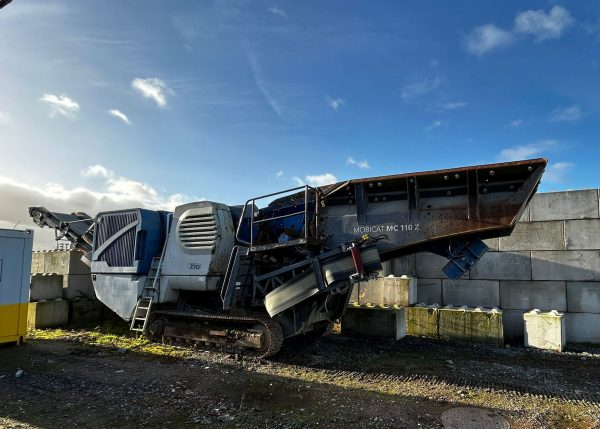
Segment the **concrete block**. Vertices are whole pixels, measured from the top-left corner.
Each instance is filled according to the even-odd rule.
[[[454,280],[444,279],[442,282],[442,300],[444,305],[462,306],[465,305],[469,307],[499,307],[500,302],[499,291],[499,281],[489,280]]]
[[[565,325],[564,313],[560,313],[556,311],[542,312],[538,309],[524,314],[524,343],[526,347],[557,351],[561,352],[566,344]]]
[[[69,256],[67,251],[50,251],[46,252],[42,252],[45,254],[44,259],[44,273],[69,274]]]
[[[488,246],[489,250],[496,251],[500,250],[499,249],[499,239],[497,236],[496,238],[486,239],[482,241]]]
[[[549,193],[539,193],[534,196],[531,202],[531,221],[541,221],[571,219],[600,218],[598,200],[598,189],[592,189],[590,190],[583,190]]]
[[[478,342],[482,342],[500,345],[504,345],[504,339],[503,318],[502,311],[497,309],[486,310],[481,308],[477,308],[470,311],[471,321],[471,341]]]
[[[382,337],[390,337],[398,340],[402,338],[406,335],[406,320],[404,308],[394,310],[373,308],[374,309],[358,308],[348,308],[342,319],[341,324],[342,335],[352,335]]]
[[[405,276],[399,277],[389,277],[383,278],[383,305],[390,305],[407,306],[417,304],[417,278]]]
[[[583,250],[579,251],[532,251],[532,272],[533,280],[561,280],[584,281],[600,281],[600,251]]]
[[[502,319],[502,312],[496,309],[492,310],[475,309],[463,307],[464,308],[454,308],[446,307],[439,310],[439,339],[483,342],[496,344],[500,345],[504,343]]]
[[[565,226],[566,246],[567,250],[589,250],[600,249],[600,219],[586,219],[584,220],[569,220],[565,222]]]
[[[50,300],[62,298],[63,293],[63,275],[47,274],[35,274],[31,276],[29,300],[32,301]]]
[[[63,276],[63,299],[83,298],[92,298],[96,297],[90,273],[86,274],[72,274]]]
[[[585,343],[600,344],[600,314],[590,313],[566,313],[566,335],[567,343]]]
[[[531,220],[531,216],[530,211],[531,213],[531,204],[528,204],[521,216],[518,222],[530,222]]]
[[[44,258],[45,252],[39,252],[33,251],[32,254],[31,275],[32,274],[44,273]]]
[[[371,304],[375,305],[392,306],[390,305],[405,306],[416,304],[417,294],[416,279],[411,277],[393,277],[381,277],[365,282],[361,282],[358,287],[358,294],[357,298],[359,305]]]
[[[406,331],[407,335],[416,336],[421,336],[433,338],[438,338],[438,326],[439,310],[438,306],[427,306],[417,305],[415,306],[405,308],[406,314]]]
[[[66,275],[69,274],[77,274],[81,275],[86,274],[90,275],[90,268],[81,261],[82,252],[75,250],[66,251],[54,250],[50,251],[33,252],[32,257],[32,273],[50,273]]]
[[[442,269],[448,262],[447,258],[432,253],[426,252],[421,253],[416,253],[416,268],[417,278],[441,278],[445,276]]]
[[[600,313],[600,282],[567,282],[567,308],[569,312],[594,313]]]
[[[417,284],[417,302],[427,304],[442,304],[442,279],[427,279],[419,278]]]
[[[504,336],[508,338],[522,338],[524,335],[524,323],[523,316],[525,312],[524,310],[507,310],[503,309],[502,313],[503,323]]]
[[[65,325],[68,323],[69,311],[69,305],[68,301],[62,300],[54,300],[52,301],[40,301],[30,303],[28,309],[28,328],[46,328],[57,327]]]
[[[471,337],[471,331],[470,314],[466,309],[460,308],[453,308],[445,307],[439,309],[439,338],[446,340],[459,340],[468,341]]]
[[[411,276],[416,276],[416,254],[411,254],[397,258],[391,260],[391,274],[398,276],[406,275]]]
[[[503,251],[542,250],[564,250],[565,246],[564,229],[564,223],[561,221],[547,221],[545,222],[517,223],[513,231],[510,236],[499,238],[499,249]]]
[[[549,311],[552,310],[563,311],[567,311],[567,300],[566,283],[563,281],[500,281],[500,305],[503,309],[520,310],[530,310],[537,309]]]
[[[508,280],[531,280],[531,265],[530,252],[526,251],[518,252],[487,252],[474,267],[470,270],[470,279],[485,279]]]

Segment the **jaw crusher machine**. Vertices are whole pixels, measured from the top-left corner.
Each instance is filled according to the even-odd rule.
[[[30,207],[30,215],[39,226],[55,228],[58,238],[66,238],[84,253],[82,259],[89,265],[97,297],[122,318],[131,322],[131,328],[153,339],[263,357],[275,354],[286,338],[302,334],[318,335],[344,313],[354,283],[378,275],[382,261],[424,250],[447,257],[449,261],[442,271],[451,279],[459,278],[476,263],[488,249],[482,239],[509,235],[535,192],[547,163],[544,158],[504,163],[350,180],[323,187],[305,186],[250,199],[241,207],[206,201],[181,205],[172,212],[136,209],[101,212],[92,218],[84,213],[67,214],[51,212],[43,207]]]

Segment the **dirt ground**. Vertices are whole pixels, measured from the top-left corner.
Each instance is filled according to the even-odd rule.
[[[55,331],[35,331],[27,345],[0,348],[0,427],[37,428],[77,427],[96,428],[126,427],[301,428],[308,427],[347,428],[371,426],[397,428],[442,428],[441,413],[456,406],[480,407],[505,417],[513,428],[600,428],[600,349],[582,348],[561,354],[514,347],[504,348],[483,345],[450,343],[408,337],[400,341],[355,339],[331,333],[317,340],[304,339],[286,345],[281,353],[268,360],[239,359],[232,355],[201,352],[176,347],[149,344],[144,340],[110,334],[101,330]]]

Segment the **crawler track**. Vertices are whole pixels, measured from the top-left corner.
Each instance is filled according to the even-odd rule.
[[[197,312],[157,311],[153,313],[154,320],[164,320],[164,333],[159,336],[147,334],[150,339],[162,341],[169,344],[188,346],[201,350],[218,351],[239,354],[252,357],[263,358],[276,354],[281,348],[283,344],[283,333],[280,325],[267,315],[259,314],[248,316],[235,316],[203,313]],[[245,347],[236,340],[240,333],[255,333],[257,325],[262,328],[261,348]],[[201,331],[205,333],[218,330],[222,332],[224,329],[233,334],[225,338],[221,335],[208,338],[197,338],[195,334]]]

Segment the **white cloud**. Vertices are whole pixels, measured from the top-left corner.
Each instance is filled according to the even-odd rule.
[[[548,14],[542,10],[530,10],[517,14],[515,21],[515,31],[519,33],[530,34],[536,37],[536,41],[540,41],[560,38],[564,31],[575,22],[568,10],[560,6],[554,6]]]
[[[110,109],[108,112],[110,115],[119,119],[125,123],[126,124],[130,125],[132,123],[131,122],[127,116],[124,113],[117,109]]]
[[[426,131],[428,132],[446,125],[446,121],[436,120],[426,127],[425,130]]]
[[[337,177],[330,173],[325,173],[320,175],[307,175],[305,179],[308,184],[312,186],[322,186],[335,183],[337,182]]]
[[[288,18],[288,17],[287,13],[283,10],[279,8],[275,7],[272,7],[266,10],[273,14],[281,17],[287,20]]]
[[[576,122],[582,119],[583,113],[579,105],[573,105],[568,107],[555,109],[555,110],[551,112],[549,120],[551,122]]]
[[[77,113],[80,109],[80,105],[74,100],[65,95],[44,94],[39,100],[49,105],[51,110],[50,115],[52,117],[57,115],[61,115],[70,118],[75,118]]]
[[[276,172],[276,174],[275,174],[277,178],[282,178],[284,176],[284,172],[280,170],[281,171]]]
[[[514,41],[514,37],[511,32],[502,29],[493,24],[487,24],[481,26],[475,27],[467,36],[464,41],[466,49],[471,53],[480,56],[490,51],[501,47],[511,45]]]
[[[53,211],[69,213],[76,211],[82,211],[92,216],[101,211],[140,207],[169,210],[190,200],[189,197],[178,193],[170,195],[163,195],[158,192],[149,184],[120,176],[100,165],[95,165],[87,168],[81,174],[86,177],[97,177],[103,179],[101,189],[93,190],[84,185],[73,187],[67,187],[61,184],[49,183],[42,185],[34,185],[6,177],[0,176],[0,199],[3,203],[0,207],[0,227],[13,227],[18,221],[20,228],[33,228],[36,249],[54,247],[53,232],[34,226],[29,217],[27,209],[31,206],[43,206]]]
[[[327,103],[332,109],[336,111],[344,104],[344,100],[340,98],[333,99],[329,97],[326,98]]]
[[[449,102],[444,104],[440,107],[444,110],[455,110],[463,108],[467,106],[469,104],[466,102]]]
[[[296,186],[303,186],[307,184],[314,187],[318,186],[322,186],[335,183],[337,182],[337,177],[330,173],[325,173],[320,175],[307,175],[304,180],[297,176],[292,177],[291,179]]]
[[[8,125],[12,123],[12,117],[8,113],[0,111],[0,125]]]
[[[349,156],[348,156],[346,160],[346,164],[348,165],[355,166],[362,169],[366,169],[370,168],[370,166],[367,160],[356,161],[356,160]]]
[[[505,149],[504,149],[497,155],[496,159],[501,162],[510,161],[521,160],[530,158],[541,155],[541,154],[550,150],[558,145],[558,142],[554,140],[545,140],[528,144]]]
[[[114,176],[114,173],[103,166],[98,164],[89,166],[81,172],[82,176],[87,177],[97,177],[108,178]]]
[[[263,96],[271,108],[279,118],[284,119],[283,108],[271,92],[267,81],[264,75],[261,65],[253,52],[247,49],[246,55],[257,87],[259,91]]]
[[[145,98],[149,98],[156,102],[159,107],[165,107],[167,104],[167,95],[174,95],[174,92],[161,79],[155,78],[135,78],[131,83],[132,88],[134,89]]]
[[[517,118],[517,119],[509,121],[506,126],[510,128],[517,128],[523,125],[524,124],[524,120],[520,118]]]
[[[415,98],[420,97],[433,91],[439,87],[442,84],[443,80],[439,75],[435,77],[430,79],[424,79],[412,82],[404,85],[401,92],[401,97],[403,101],[407,102]]]
[[[555,183],[560,184],[564,183],[566,179],[566,175],[574,166],[574,164],[569,162],[559,162],[548,165],[543,177],[543,180],[550,183]]]

